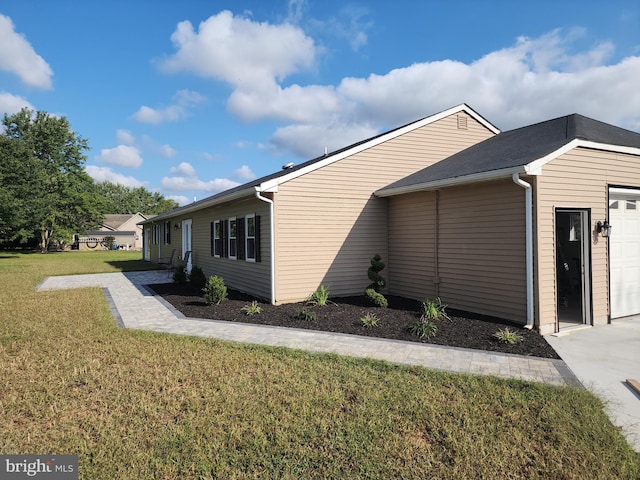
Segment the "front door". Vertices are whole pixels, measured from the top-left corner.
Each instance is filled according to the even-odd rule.
[[[182,220],[182,258],[184,258],[187,251],[192,251],[192,219]],[[185,267],[187,273],[191,273],[192,264],[193,252],[192,252]]]
[[[557,209],[555,217],[556,223],[555,237],[556,251],[556,299],[558,330],[581,324],[591,324],[591,280],[589,210]]]

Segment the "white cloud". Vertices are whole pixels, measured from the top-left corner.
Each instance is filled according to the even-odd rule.
[[[136,143],[135,137],[130,131],[122,129],[118,129],[116,133],[117,140],[119,144],[132,146]]]
[[[117,147],[109,149],[102,149],[100,155],[98,156],[98,160],[109,165],[131,168],[137,168],[141,166],[143,162],[139,149],[133,146],[127,145],[118,145]]]
[[[31,45],[22,34],[16,33],[12,20],[7,16],[0,14],[0,70],[7,71],[16,75],[27,85],[44,89],[51,89],[53,72],[51,68],[45,60],[39,55],[35,51]]]
[[[192,201],[194,200],[192,198],[190,201],[190,199],[184,196],[178,195],[171,195],[167,196],[165,195],[164,197],[175,201],[181,206],[182,206],[186,205]]]
[[[169,191],[204,191],[212,194],[232,188],[239,185],[239,183],[226,179],[215,179],[207,181],[203,181],[195,177],[164,177],[161,182],[163,188]]]
[[[142,123],[157,124],[163,123],[169,121],[173,122],[181,120],[187,117],[192,109],[206,101],[206,97],[194,91],[186,90],[181,90],[176,93],[172,99],[172,104],[168,106],[156,109],[146,106],[141,106],[138,111],[134,113],[132,117],[137,121]]]
[[[117,173],[106,167],[99,167],[97,166],[89,165],[85,167],[86,172],[98,183],[109,182],[120,184],[129,187],[137,187],[146,186],[147,182],[140,181],[131,176],[127,176]]]
[[[196,172],[192,165],[186,162],[182,162],[177,167],[173,167],[169,170],[172,175],[189,177],[196,177]]]
[[[160,155],[166,158],[172,158],[176,155],[177,151],[169,145],[165,144],[160,146],[158,151]]]
[[[192,165],[186,162],[182,162],[177,166],[171,168],[169,173],[173,176],[165,177],[161,180],[161,184],[164,189],[175,192],[190,191],[204,191],[210,193],[216,193],[239,185],[239,183],[228,179],[216,179],[205,181],[199,179],[195,170]]]
[[[8,93],[4,92],[0,92],[0,113],[5,113],[10,115],[19,112],[23,108],[27,108],[31,110],[35,110],[35,108],[32,104],[22,97],[18,96]]]
[[[287,23],[277,25],[256,22],[242,17],[234,17],[230,11],[223,11],[199,24],[197,33],[189,21],[180,22],[171,38],[177,52],[160,63],[161,68],[167,72],[189,71],[199,75],[224,81],[238,88],[253,90],[272,86],[289,75],[310,68],[314,63],[316,54],[313,40],[297,27]]]
[[[252,180],[256,178],[256,175],[251,171],[250,167],[246,165],[242,165],[239,169],[236,169],[233,173],[234,177],[240,180],[247,181],[248,181]]]

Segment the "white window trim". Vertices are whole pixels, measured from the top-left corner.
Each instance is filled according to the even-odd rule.
[[[256,263],[256,248],[257,248],[255,235],[256,231],[255,218],[255,214],[250,214],[245,216],[245,230],[244,228],[245,234],[245,240],[244,238],[245,246],[245,261]],[[253,239],[254,249],[254,257],[249,259],[249,249],[248,247],[249,239]],[[249,219],[254,219],[254,235],[250,237],[249,234],[249,230],[248,223]]]
[[[160,245],[160,225],[156,224],[154,224],[153,227],[153,243],[156,245]]]
[[[228,222],[227,235],[227,246],[228,258],[233,260],[237,259],[237,221],[236,217],[231,217],[226,221]],[[231,242],[232,238],[236,243],[236,248],[235,255],[231,255]],[[231,221],[236,222],[236,231],[235,236],[231,237],[232,230],[231,225]]]
[[[223,244],[222,246],[223,239],[222,239],[220,234],[222,230],[221,225],[221,220],[214,220],[214,230],[213,234],[214,236],[213,240],[214,244],[214,258],[221,258],[223,249]],[[215,253],[216,249],[216,239],[219,241],[220,247],[220,253],[218,254]],[[216,233],[218,235],[216,238]]]

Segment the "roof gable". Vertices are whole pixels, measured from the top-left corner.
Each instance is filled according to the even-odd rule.
[[[620,151],[638,149],[637,154],[640,154],[640,134],[576,114],[572,114],[532,125],[504,132],[468,148],[439,162],[389,185],[375,193],[380,196],[387,196],[472,181],[476,181],[509,176],[515,173],[537,174],[545,164],[565,152],[577,146]]]
[[[456,113],[465,112],[493,133],[498,134],[500,130],[465,103],[454,107],[358,142],[338,150],[307,161],[298,165],[293,166],[227,190],[193,203],[160,215],[152,220],[160,220],[181,214],[187,213],[242,197],[253,195],[257,192],[276,192],[279,185],[350,156],[368,149],[409,132],[435,122]]]

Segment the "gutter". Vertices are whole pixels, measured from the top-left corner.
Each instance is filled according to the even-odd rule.
[[[532,198],[532,185],[519,178],[519,173],[513,173],[512,178],[513,182],[525,189],[525,212],[526,234],[526,277],[527,299],[527,315],[525,328],[532,329],[534,322],[534,284],[533,261],[533,239],[532,216],[533,203]]]
[[[270,230],[270,273],[271,295],[271,304],[275,306],[275,250],[274,237],[275,239],[274,230],[274,201],[261,195],[261,191],[256,186],[255,195],[256,198],[269,204]]]

